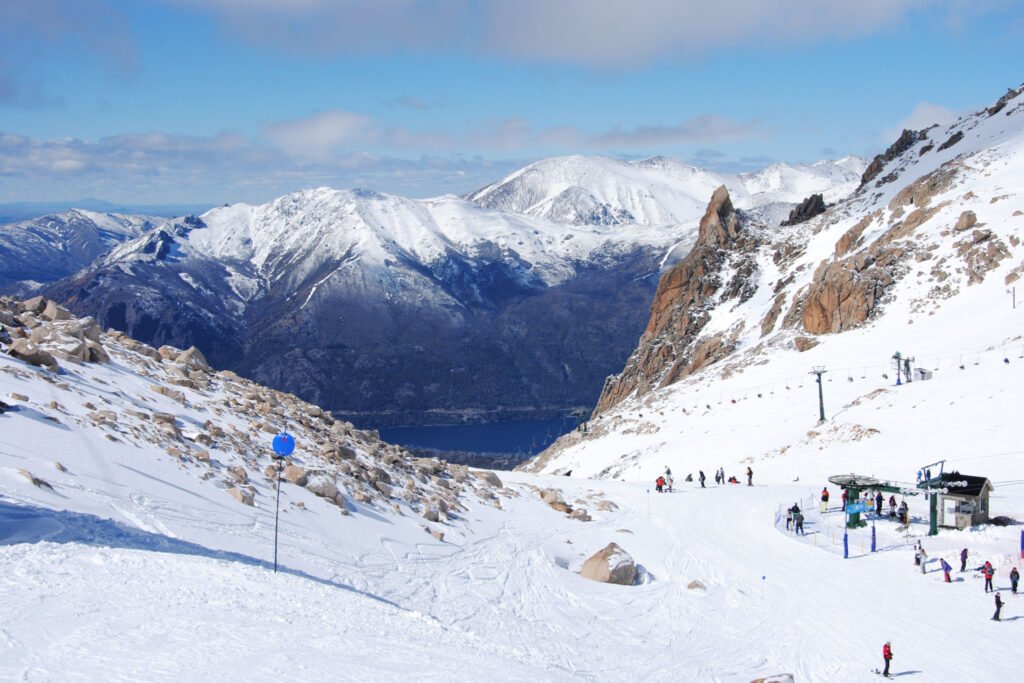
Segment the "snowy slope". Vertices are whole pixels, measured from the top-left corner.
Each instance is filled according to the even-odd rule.
[[[128,411],[170,411],[192,439],[200,422],[247,426],[246,392],[266,393],[252,385],[228,390],[236,380],[214,375],[207,390],[184,389],[186,405],[150,390],[175,364],[145,360],[118,340],[105,338],[113,363],[69,367],[56,377],[0,355],[0,398],[18,408],[0,416],[0,559],[8,569],[0,580],[0,678],[34,681],[99,678],[168,681],[196,677],[230,680],[410,680],[657,681],[702,680],[742,681],[789,672],[798,680],[872,680],[882,642],[893,641],[895,673],[914,673],[919,681],[944,681],[980,672],[993,679],[1014,679],[1017,662],[1010,654],[1022,636],[1021,604],[1008,598],[1003,624],[990,624],[991,602],[973,570],[946,587],[931,563],[924,577],[912,566],[910,546],[925,530],[916,522],[905,539],[887,522],[878,523],[881,554],[866,552],[866,530],[852,535],[852,560],[843,561],[833,537],[840,514],[808,514],[810,536],[796,539],[775,525],[778,508],[818,492],[823,474],[854,470],[907,479],[932,444],[906,425],[916,419],[953,426],[935,441],[984,443],[984,457],[953,463],[993,477],[997,511],[1024,517],[1019,461],[990,452],[1009,441],[1020,403],[1021,374],[984,361],[947,379],[912,385],[868,399],[857,420],[869,413],[880,432],[870,450],[830,430],[754,466],[756,486],[697,487],[681,483],[681,473],[702,466],[738,473],[745,448],[774,441],[760,436],[765,424],[733,418],[664,448],[637,483],[504,473],[496,504],[468,490],[446,523],[425,523],[400,497],[358,504],[345,484],[349,515],[301,487],[285,483],[281,489],[280,574],[272,574],[273,486],[255,473],[270,461],[262,447],[242,457],[227,442],[211,450],[211,464],[179,459],[141,437]],[[970,547],[973,567],[988,558],[998,566],[997,586],[1004,589],[1020,527],[944,533],[924,543],[934,559]],[[596,584],[575,575],[584,558],[610,541],[616,541],[644,567],[644,583],[631,587]],[[225,494],[223,477],[235,463],[249,468],[257,499],[252,508]],[[574,506],[588,508],[595,520],[578,522],[543,505],[532,487],[557,487]],[[792,401],[756,403],[749,413],[812,427]],[[646,479],[670,463],[680,482],[674,494],[655,495]],[[287,414],[304,466],[314,466],[305,418]],[[118,412],[118,427],[88,420],[87,400]],[[960,434],[963,414],[989,417],[988,429]],[[965,650],[960,629],[949,628],[949,614],[980,635]],[[26,468],[53,488],[36,488],[16,470]],[[597,440],[588,455],[596,459],[618,444]],[[443,542],[423,532],[422,525],[445,533]],[[924,510],[919,498],[909,498],[915,516]],[[371,451],[360,448],[357,460],[371,462]],[[617,507],[601,512],[598,501],[611,500]]]
[[[164,220],[156,217],[92,212],[82,209],[73,210],[0,226],[0,290],[27,292],[72,274],[108,252],[118,244],[135,237]]]
[[[824,193],[826,201],[833,202],[847,195],[856,188],[865,165],[862,159],[851,157],[805,165],[775,164],[753,173],[729,175],[687,165],[663,156],[629,162],[600,157],[571,156],[545,159],[523,168],[495,183],[468,195],[469,200],[481,206],[573,224],[666,224],[692,220],[700,216],[711,193],[722,184],[728,187],[738,207],[747,209],[782,203],[795,204],[813,193]]]

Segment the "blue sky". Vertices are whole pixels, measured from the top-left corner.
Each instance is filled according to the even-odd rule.
[[[1014,0],[629,0],[432,0],[17,0],[0,4],[0,202],[60,200],[95,197],[128,204],[258,202],[309,186],[360,186],[418,197],[471,190],[539,157],[567,154],[599,154],[630,158],[661,154],[724,171],[753,170],[774,161],[800,162],[851,154],[870,156],[884,148],[904,125],[922,127],[986,105],[1024,80],[1024,8]]]

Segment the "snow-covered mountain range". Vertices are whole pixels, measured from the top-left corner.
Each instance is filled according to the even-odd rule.
[[[162,218],[148,216],[105,213],[77,209],[0,226],[0,291],[27,292],[75,273],[111,251],[118,244],[141,234],[164,222]]]
[[[623,362],[641,329],[657,274],[688,250],[709,187],[724,180],[743,191],[742,206],[775,223],[808,193],[822,191],[830,198],[850,191],[864,162],[854,158],[805,166],[776,165],[753,175],[726,177],[661,158],[629,163],[600,158],[570,157],[542,161],[467,199],[450,196],[420,201],[366,190],[315,189],[289,194],[267,204],[220,206],[197,217],[173,220],[120,243],[83,270],[47,286],[45,293],[110,326],[157,345],[200,346],[215,363],[356,417],[369,413],[381,424],[559,415],[595,400],[605,376]],[[539,210],[539,203],[493,206],[496,196],[516,197],[527,178],[533,191],[558,199],[559,211]],[[595,201],[603,207],[604,218],[591,212]],[[8,229],[13,235],[27,230],[20,225]]]
[[[469,200],[480,206],[572,224],[668,224],[688,221],[700,215],[711,193],[722,184],[729,189],[738,207],[750,209],[780,204],[792,205],[815,193],[822,193],[829,204],[854,191],[867,162],[858,157],[798,165],[774,164],[757,172],[734,175],[724,174],[685,164],[666,157],[654,157],[637,161],[624,161],[601,157],[571,156],[545,159],[529,165],[499,181],[468,195]]]

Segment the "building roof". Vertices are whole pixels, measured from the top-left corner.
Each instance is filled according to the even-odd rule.
[[[948,495],[957,495],[962,496],[977,497],[982,495],[986,486],[990,489],[994,488],[991,483],[986,477],[966,475],[961,474],[956,471],[941,474],[942,486],[948,489]]]

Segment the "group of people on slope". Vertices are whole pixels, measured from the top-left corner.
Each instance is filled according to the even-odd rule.
[[[658,476],[655,482],[655,488],[657,492],[672,492],[674,482],[670,468],[666,466],[664,474]],[[731,476],[727,478],[723,468],[719,468],[714,472],[715,483],[721,485],[726,483],[739,484],[739,480],[735,476]],[[702,470],[698,470],[698,482],[701,488],[706,488],[706,475]],[[746,474],[748,481],[748,486],[752,486],[753,471],[749,465],[746,470]],[[685,481],[692,482],[693,478],[692,474],[687,474]]]
[[[995,592],[995,603],[996,609],[992,619],[1000,622],[1000,614],[1003,604],[1000,594],[993,588],[993,579],[996,571],[990,561],[986,560],[983,565],[976,568],[983,576],[985,593]],[[926,573],[926,565],[928,556],[920,540],[915,544],[915,564],[920,566],[922,574]],[[1012,594],[1017,596],[1020,576],[1018,569],[1015,565],[1008,573],[1010,581]],[[951,583],[951,576],[952,566],[943,558],[939,558],[940,566],[944,574],[944,583]],[[967,571],[967,563],[969,555],[969,550],[965,546],[960,553],[961,566],[960,573]]]

